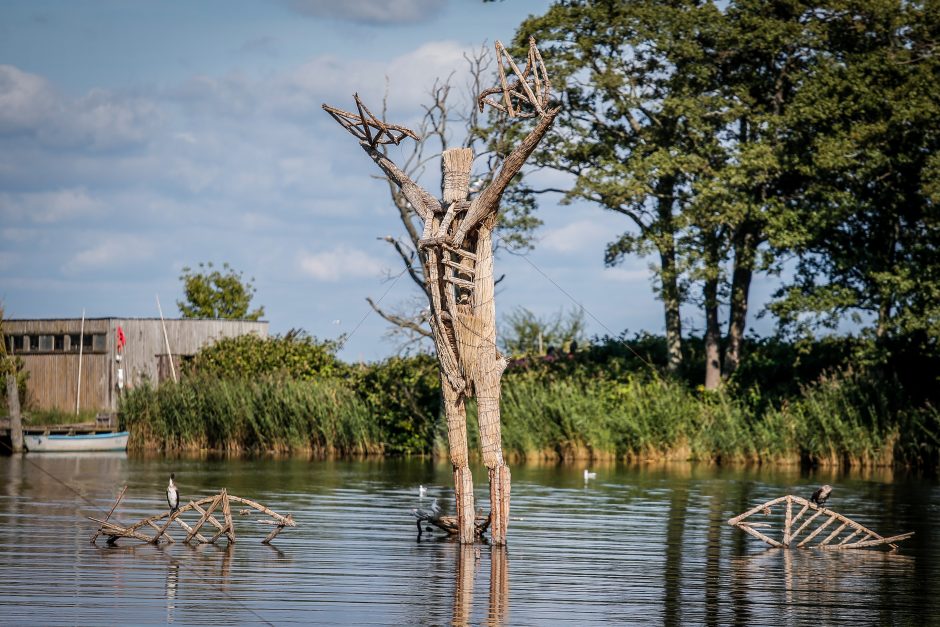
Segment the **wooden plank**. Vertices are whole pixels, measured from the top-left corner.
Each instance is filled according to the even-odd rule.
[[[158,533],[151,542],[155,544],[158,543],[161,536],[165,534],[166,530],[180,514],[180,509],[175,509],[177,510],[172,511],[167,520],[161,527],[157,527]],[[168,534],[167,537],[172,543],[172,537],[171,539]],[[157,526],[152,523],[155,527]]]
[[[235,536],[234,525],[231,513],[229,499],[227,492],[224,488],[223,491],[223,501],[222,505],[226,528],[226,534],[228,537],[230,543],[235,544]]]
[[[828,545],[830,541],[839,535],[848,524],[844,522],[837,528],[818,545],[816,546],[822,547]]]
[[[892,543],[900,542],[913,536],[915,532],[910,532],[886,538],[879,538],[871,540],[857,542],[845,545],[833,545],[821,547],[828,550],[862,548],[884,544],[888,544],[891,546],[896,546]]]
[[[821,525],[815,530],[804,540],[797,545],[797,547],[801,547],[805,545],[813,539],[827,527],[837,519],[836,515],[831,515],[830,518]]]
[[[772,546],[777,547],[784,547],[780,542],[769,537],[755,530],[749,525],[745,523],[739,523],[736,527]]]
[[[734,525],[755,513],[771,507],[781,502],[785,501],[788,497],[782,496],[757,506],[738,516],[732,518],[728,520],[728,524]]]
[[[193,531],[192,527],[187,524],[181,517],[177,517],[175,520],[181,527],[189,533]],[[194,537],[201,543],[206,543],[208,542],[206,538],[197,532]]]
[[[106,516],[104,520],[107,521],[109,520],[116,508],[123,498],[126,492],[127,488],[127,484],[125,484],[117,498]],[[99,536],[100,534],[100,528],[99,531],[95,533],[91,540],[91,543],[94,544]]]
[[[175,541],[169,534],[165,534],[165,526],[162,528],[154,522],[152,520],[149,525],[158,532],[150,542],[150,543],[154,544],[158,544],[160,537],[165,535],[168,543],[175,543]]]
[[[804,529],[808,526],[819,516],[823,514],[823,510],[817,510],[812,516],[802,523],[800,527],[794,532],[791,538],[791,543],[799,536]]]
[[[790,544],[790,536],[792,521],[792,500],[789,495],[786,502],[784,531],[783,538],[783,545],[788,547]]]
[[[837,546],[840,546],[846,544],[853,538],[860,533],[861,533],[861,530],[857,529],[847,536],[842,540],[839,542]]]
[[[262,540],[262,544],[268,544],[286,527],[283,525],[278,525]]]
[[[210,515],[207,520],[207,521],[219,530],[224,530],[224,525],[218,521],[215,517]],[[204,514],[207,512],[197,505],[193,508],[200,514]]]
[[[213,498],[212,502],[209,506],[203,513],[197,524],[193,527],[193,531],[190,532],[185,541],[188,542],[192,539],[206,521],[211,515],[211,514],[220,503],[222,495],[220,494]]]

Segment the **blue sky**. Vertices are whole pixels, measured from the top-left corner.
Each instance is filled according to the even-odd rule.
[[[157,294],[167,316],[177,316],[181,267],[226,262],[255,279],[256,303],[264,306],[273,333],[300,327],[321,338],[352,334],[340,355],[347,360],[373,360],[395,353],[399,342],[386,337],[387,324],[369,311],[367,296],[390,308],[404,307],[417,293],[406,277],[391,285],[386,276],[401,271],[391,248],[378,237],[403,233],[383,182],[375,178],[376,168],[351,137],[320,109],[321,102],[350,109],[353,91],[378,110],[388,81],[389,120],[413,125],[434,79],[453,73],[456,84],[467,74],[463,53],[498,39],[508,41],[521,20],[550,6],[543,0],[484,3],[478,0],[303,0],[164,2],[141,0],[6,0],[0,4],[0,297],[10,318],[102,316],[155,316]],[[623,218],[587,204],[560,206],[556,197],[541,199],[536,249],[525,258],[504,254],[497,258],[497,272],[506,274],[497,296],[498,316],[522,305],[545,317],[579,303],[586,309],[589,333],[663,331],[662,314],[651,287],[649,260],[631,259],[618,268],[603,268],[604,245],[628,227]],[[758,276],[754,286],[754,304],[765,301],[774,284]],[[691,306],[686,313],[686,330],[702,326]]]

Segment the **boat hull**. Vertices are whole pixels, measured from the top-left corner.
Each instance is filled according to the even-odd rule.
[[[67,453],[98,451],[126,451],[129,433],[126,431],[113,433],[82,435],[24,435],[24,442],[29,452],[67,452]]]

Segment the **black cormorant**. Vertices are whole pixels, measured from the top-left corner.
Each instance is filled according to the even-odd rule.
[[[820,506],[824,506],[826,502],[830,497],[832,490],[831,486],[827,485],[823,485],[812,494],[810,501]]]
[[[168,485],[166,491],[167,502],[172,511],[176,511],[178,509],[179,497],[178,489],[174,483],[175,474],[171,473]]]

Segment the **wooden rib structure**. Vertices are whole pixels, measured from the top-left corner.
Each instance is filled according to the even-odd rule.
[[[169,529],[174,523],[188,533],[182,542],[214,543],[224,535],[230,544],[235,543],[236,538],[234,520],[231,511],[231,503],[238,503],[260,512],[269,516],[270,519],[254,520],[256,524],[269,525],[273,527],[261,543],[268,544],[286,527],[296,527],[291,514],[281,515],[252,500],[228,494],[224,488],[219,494],[192,501],[174,511],[153,515],[130,525],[122,525],[111,521],[111,516],[124,496],[127,488],[125,485],[105,519],[87,517],[100,525],[90,542],[94,544],[99,536],[108,536],[107,544],[114,545],[119,538],[131,538],[156,545],[163,541],[173,544],[176,540],[169,534]],[[183,519],[183,514],[197,514],[198,518],[193,526]],[[216,531],[208,538],[199,532],[207,525]],[[221,522],[218,517],[217,511],[221,511]],[[242,510],[240,514],[245,515],[246,510]],[[148,535],[145,530],[154,534]]]
[[[794,495],[786,495],[766,502],[728,520],[729,524],[774,547],[788,548],[792,546],[830,550],[865,548],[887,545],[893,550],[898,549],[896,543],[915,535],[911,532],[888,537],[884,537],[841,514]],[[783,504],[783,515],[781,539],[777,540],[770,536],[775,530],[775,522],[779,523],[779,516],[774,516],[774,507]],[[819,536],[823,538],[815,544],[810,543]],[[793,513],[794,504],[800,507],[797,513]],[[757,515],[765,516],[768,520],[758,520]],[[804,516],[810,511],[814,512],[803,520]],[[801,540],[804,530],[808,534]]]

